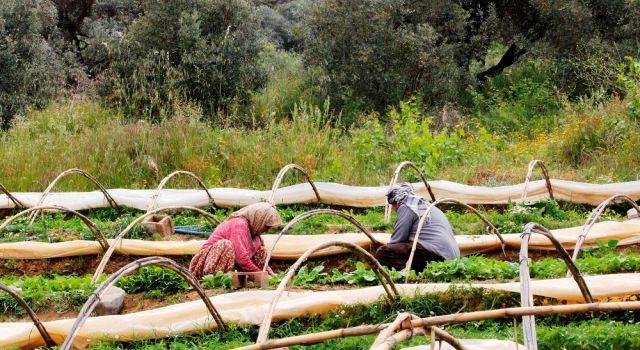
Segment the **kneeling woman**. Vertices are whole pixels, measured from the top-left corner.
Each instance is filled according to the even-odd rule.
[[[385,266],[399,270],[404,268],[408,260],[413,244],[420,219],[426,211],[428,204],[426,200],[418,196],[411,185],[406,183],[394,186],[387,194],[387,201],[397,213],[397,217],[389,243],[379,248],[376,253],[376,258]],[[459,248],[455,239],[452,228],[444,213],[437,208],[433,207],[420,232],[411,269],[421,273],[429,261],[441,261],[458,258],[460,254]]]
[[[262,270],[267,254],[261,234],[267,232],[270,228],[282,225],[282,221],[276,209],[270,203],[256,203],[245,207],[231,214],[227,221],[219,225],[192,260],[189,268],[196,278],[200,279],[205,275],[231,271],[235,269],[244,272],[256,272]],[[267,268],[268,273],[273,274],[271,269]]]

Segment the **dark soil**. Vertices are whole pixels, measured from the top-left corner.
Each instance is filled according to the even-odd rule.
[[[6,260],[0,260],[0,275],[31,276],[46,274],[71,275],[79,276],[94,273],[103,255],[86,256],[57,258],[28,260],[16,260],[12,259]],[[104,272],[108,274],[116,272],[119,269],[131,262],[142,257],[138,256],[132,256],[114,255],[108,262]],[[191,256],[166,256],[174,260],[183,266],[188,266]]]

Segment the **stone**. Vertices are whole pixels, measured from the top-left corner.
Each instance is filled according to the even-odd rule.
[[[101,316],[106,315],[113,315],[120,314],[123,308],[124,304],[124,299],[127,293],[122,289],[118,287],[112,286],[106,292],[98,304],[95,309],[96,314]]]

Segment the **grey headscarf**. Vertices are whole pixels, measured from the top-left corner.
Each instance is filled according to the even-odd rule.
[[[401,183],[393,186],[387,193],[387,202],[390,204],[396,204],[399,206],[402,204],[406,205],[409,208],[419,217],[423,215],[426,210],[428,206],[428,202],[423,198],[417,195],[414,189],[411,184],[407,183]]]

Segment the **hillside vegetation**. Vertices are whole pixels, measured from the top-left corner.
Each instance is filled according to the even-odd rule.
[[[485,185],[521,182],[530,159],[543,159],[555,178],[600,182],[637,180],[640,108],[639,18],[640,4],[636,1],[529,1],[517,6],[507,1],[460,1],[410,2],[394,0],[341,1],[157,0],[11,0],[0,3],[0,113],[2,117],[0,182],[12,191],[40,191],[61,171],[75,166],[90,172],[108,187],[153,187],[165,175],[179,169],[196,172],[209,186],[268,187],[280,167],[293,161],[307,168],[315,179],[362,185],[386,184],[394,167],[403,160],[413,160],[429,177]],[[59,185],[61,190],[92,188],[82,179],[66,179]]]

